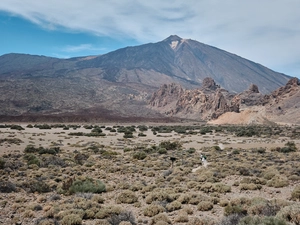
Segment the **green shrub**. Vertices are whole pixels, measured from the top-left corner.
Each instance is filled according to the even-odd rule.
[[[91,193],[98,193],[105,192],[106,190],[105,185],[99,180],[93,180],[92,178],[88,178],[85,180],[75,180],[72,184],[69,189],[70,194],[75,193],[82,192],[86,193],[90,192]]]
[[[166,154],[167,152],[168,151],[164,148],[159,148],[158,151],[159,154]]]
[[[173,142],[167,141],[162,141],[159,145],[159,147],[164,148],[167,150],[174,150],[179,149],[182,145],[177,141]]]
[[[142,160],[146,158],[147,156],[147,154],[143,151],[137,151],[139,152],[135,152],[133,155],[134,160],[135,159]]]
[[[143,133],[139,133],[138,136],[141,137],[146,137],[147,135]]]
[[[134,137],[132,132],[125,132],[125,135],[124,133],[123,138],[133,138]]]
[[[0,158],[0,169],[4,169],[4,167],[6,162],[1,156]]]
[[[227,216],[228,216],[232,214],[241,214],[245,215],[247,214],[247,210],[245,209],[241,206],[240,205],[236,205],[228,204],[224,209],[224,215]]]
[[[25,130],[22,126],[18,125],[12,125],[11,124],[10,129],[20,130],[18,131]]]
[[[24,157],[24,158],[27,162],[28,165],[32,165],[34,164],[38,166],[40,166],[40,162],[39,160],[34,154],[30,153],[29,154],[25,154]]]

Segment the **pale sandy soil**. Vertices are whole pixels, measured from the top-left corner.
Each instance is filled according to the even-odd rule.
[[[279,137],[275,139],[265,138],[256,138],[252,137],[248,138],[244,137],[236,137],[232,135],[223,134],[191,135],[182,135],[174,132],[170,133],[160,133],[157,135],[153,135],[153,132],[149,129],[145,133],[147,137],[137,137],[137,132],[134,136],[136,137],[131,139],[123,139],[123,133],[112,133],[107,130],[102,129],[106,136],[102,137],[70,136],[69,133],[76,132],[81,132],[88,133],[91,131],[82,127],[75,130],[71,128],[68,130],[63,130],[63,128],[54,128],[46,130],[35,128],[27,128],[22,131],[11,130],[10,128],[4,128],[0,129],[0,139],[7,138],[18,138],[24,142],[19,145],[10,145],[6,143],[0,144],[0,156],[12,152],[22,152],[27,145],[32,145],[45,147],[54,146],[58,146],[66,150],[74,151],[76,147],[80,148],[89,143],[94,142],[98,143],[102,145],[109,146],[114,150],[118,150],[123,151],[124,147],[129,147],[133,145],[143,144],[148,145],[158,144],[162,141],[178,141],[182,142],[184,148],[194,148],[197,150],[206,147],[222,144],[223,148],[252,148],[265,147],[270,149],[274,147],[282,147],[289,139],[285,137]],[[299,147],[300,145],[300,140],[294,140]]]

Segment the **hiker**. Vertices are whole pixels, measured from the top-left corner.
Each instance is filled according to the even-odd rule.
[[[201,154],[200,157],[202,162],[206,161],[206,156]]]

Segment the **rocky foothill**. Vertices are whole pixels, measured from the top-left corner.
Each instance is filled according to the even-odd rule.
[[[205,78],[200,88],[192,90],[185,90],[179,85],[173,83],[168,85],[162,85],[160,89],[153,94],[149,102],[150,108],[169,116],[194,119],[211,120],[216,119],[221,115],[227,112],[233,112],[238,113],[241,111],[247,110],[253,107],[257,107],[261,106],[265,108],[267,112],[272,115],[284,110],[288,111],[291,106],[298,108],[296,103],[300,95],[300,88],[299,81],[296,77],[289,80],[285,86],[279,88],[268,95],[264,95],[260,93],[257,85],[253,84],[244,92],[236,94],[231,93],[217,85],[212,78]],[[285,106],[280,106],[280,104]]]

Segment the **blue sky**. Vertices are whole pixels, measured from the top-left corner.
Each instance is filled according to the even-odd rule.
[[[143,44],[162,40],[172,34],[176,34],[181,37],[191,39],[220,48],[266,66],[276,71],[290,75],[300,77],[300,0],[254,0],[250,1],[230,0],[185,0],[153,0],[149,1],[139,0],[46,0],[42,1],[32,0],[0,0],[0,55],[13,52],[33,54],[64,58],[79,56],[103,54],[123,47]]]

